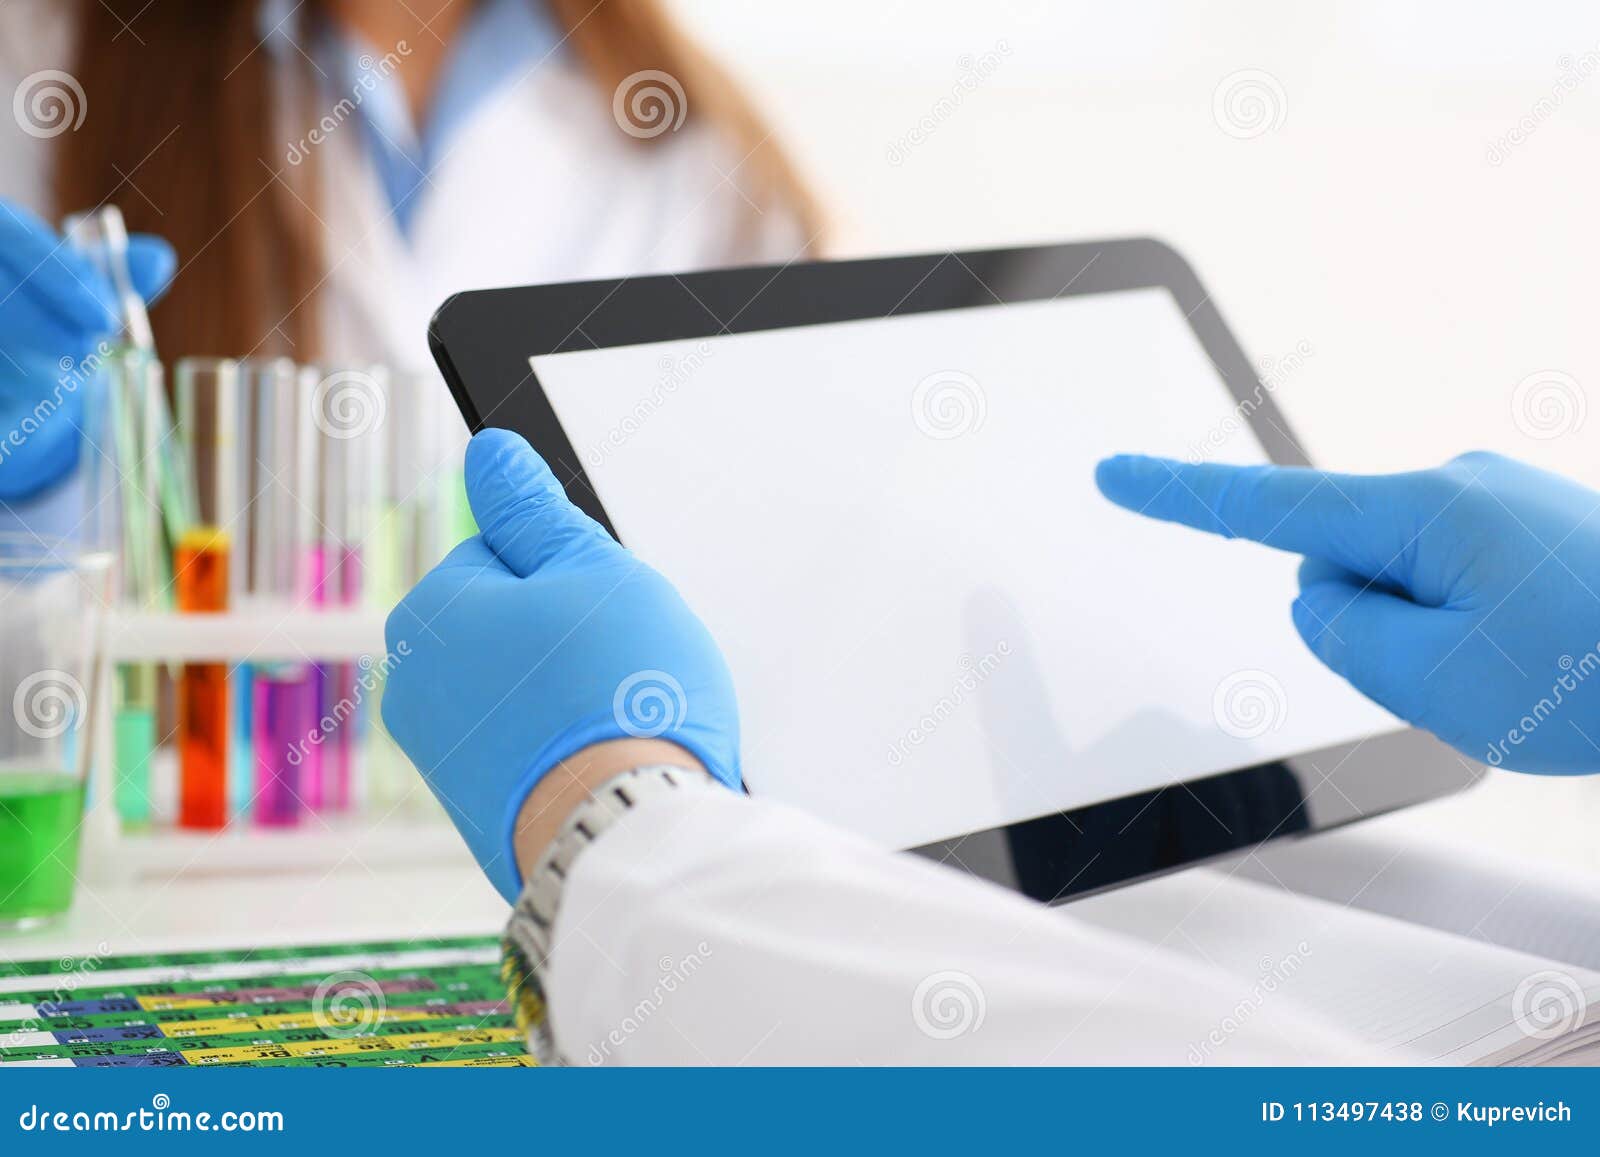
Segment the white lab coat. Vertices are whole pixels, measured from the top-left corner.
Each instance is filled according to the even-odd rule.
[[[468,289],[662,272],[797,258],[811,241],[786,214],[768,209],[751,223],[750,193],[737,187],[740,158],[721,140],[691,120],[679,131],[642,146],[615,124],[609,102],[597,96],[572,55],[555,55],[486,97],[450,140],[448,153],[418,197],[410,238],[403,236],[363,141],[363,126],[351,115],[316,146],[326,203],[315,207],[323,225],[328,271],[319,291],[325,363],[383,363],[397,371],[393,408],[465,445],[467,433],[435,369],[427,341],[427,324],[435,308],[452,293]],[[0,92],[11,93],[43,70],[73,68],[71,5],[55,0],[12,0],[0,5]],[[28,134],[15,117],[0,117],[0,194],[50,218],[49,169],[53,139]],[[25,509],[0,511],[0,530],[26,525],[61,533],[80,524],[83,496],[76,476],[33,499]],[[284,99],[309,101],[315,111],[339,97],[306,92],[283,72]],[[289,131],[283,132],[284,158],[270,158],[290,182]],[[116,196],[131,203],[141,195],[130,188]]]
[[[709,791],[640,808],[584,855],[566,891],[550,983],[556,1037],[575,1063],[1003,1062],[1184,1063],[1189,1048],[1221,1023],[1237,1001],[1237,987],[1174,954],[1144,947],[927,862],[889,855],[788,809]],[[409,371],[431,370],[425,324],[440,300],[461,289],[795,258],[809,239],[771,213],[754,248],[735,249],[731,239],[749,206],[726,178],[738,161],[705,132],[689,128],[654,148],[641,148],[619,131],[571,61],[552,60],[479,106],[425,193],[408,243],[401,235],[352,121],[323,143],[330,275],[322,295],[329,361],[380,360]],[[0,92],[11,93],[32,72],[70,66],[69,6],[49,0],[13,0],[0,7]],[[1250,1019],[1222,1054],[1228,1062],[1327,1062],[1361,1054],[1328,1028],[1276,1007]],[[0,194],[45,211],[49,145],[0,117]]]
[[[755,231],[739,228],[752,211],[737,183],[740,158],[722,141],[691,120],[680,130],[644,146],[617,128],[609,102],[597,95],[571,54],[557,54],[489,96],[450,140],[447,155],[421,193],[409,240],[403,237],[365,149],[357,116],[346,119],[315,150],[322,165],[326,203],[315,208],[325,224],[330,276],[321,293],[328,361],[382,361],[406,371],[432,371],[425,326],[434,309],[450,294],[465,289],[661,272],[798,257],[808,240],[782,213],[766,211]],[[0,7],[0,92],[11,95],[34,72],[72,67],[70,5],[54,0],[12,0]],[[0,194],[45,213],[51,140],[30,136],[10,117],[0,117]],[[269,159],[288,175],[291,166],[281,157]]]
[[[1361,1045],[1282,998],[1241,1013],[1241,983],[1180,953],[1095,927],[960,872],[913,856],[891,854],[788,807],[706,787],[644,801],[580,854],[562,893],[547,981],[554,1041],[571,1064],[1192,1064],[1264,1065],[1382,1063]]]

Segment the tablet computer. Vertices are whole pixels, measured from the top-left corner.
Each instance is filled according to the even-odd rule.
[[[432,321],[432,350],[469,426],[515,429],[547,459],[575,502],[675,583],[724,647],[740,695],[747,790],[797,805],[888,847],[917,849],[1050,902],[1280,838],[1334,826],[1463,788],[1483,772],[1430,737],[1404,727],[1319,665],[1291,628],[1296,558],[1141,519],[1101,499],[1091,477],[1098,458],[1122,450],[1236,462],[1307,461],[1271,394],[1301,349],[1263,375],[1246,359],[1194,272],[1172,248],[1147,239],[761,267],[468,292],[447,299]]]

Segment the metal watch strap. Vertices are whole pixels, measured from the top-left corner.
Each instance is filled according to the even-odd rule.
[[[502,947],[502,973],[518,1028],[526,1035],[531,1053],[540,1064],[563,1064],[550,1033],[543,979],[552,946],[555,921],[565,881],[579,855],[624,815],[650,798],[712,783],[711,776],[699,769],[664,764],[643,766],[617,774],[596,788],[589,798],[575,807],[526,880],[505,931]]]

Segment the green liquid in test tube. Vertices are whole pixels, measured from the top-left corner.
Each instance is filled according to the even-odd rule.
[[[405,512],[401,506],[389,505],[381,508],[376,516],[369,540],[368,557],[372,560],[367,597],[370,605],[387,611],[397,604],[407,591],[403,561],[406,553]]]
[[[140,606],[140,592],[154,589],[158,533],[135,465],[140,461],[142,407],[139,400],[146,372],[143,355],[124,351],[102,359],[89,385],[83,426],[85,475],[92,508],[87,520],[89,540],[94,547],[119,559],[115,596],[124,606]],[[152,664],[122,664],[114,672],[112,792],[116,812],[127,829],[144,827],[151,819],[149,777],[156,732],[156,667]]]
[[[456,542],[475,536],[479,531],[468,500],[463,471],[453,471],[446,482],[448,504],[446,509],[450,511],[450,525],[452,529],[452,536]]]
[[[145,354],[127,350],[120,359],[121,381],[119,387],[124,399],[128,470],[122,483],[131,513],[124,525],[125,606],[144,612],[170,606],[170,557],[166,549],[160,495],[160,442],[171,440],[159,415],[165,411],[165,382],[160,365]],[[118,692],[114,721],[117,799],[129,809],[119,811],[127,827],[138,828],[151,823],[151,772],[158,740],[158,668],[154,662],[124,664],[116,681]]]
[[[156,668],[154,664],[120,664],[117,674],[117,704],[113,722],[114,736],[115,799],[117,814],[128,828],[140,828],[149,824],[152,817],[150,793],[150,761],[156,746]]]
[[[99,414],[110,428],[97,444],[92,467],[114,481],[96,489],[96,501],[109,499],[103,489],[118,489],[119,541],[98,544],[114,548],[121,559],[120,595],[124,606],[146,610],[159,604],[168,588],[169,567],[163,536],[164,510],[184,501],[185,480],[172,474],[173,441],[163,379],[146,306],[134,287],[127,260],[128,233],[119,209],[109,204],[89,213],[72,214],[63,223],[64,238],[93,262],[114,289],[121,329],[105,364],[105,389]],[[150,823],[150,767],[157,740],[157,670],[154,663],[120,664],[114,680],[116,695],[113,718],[113,797],[123,825],[136,829]]]

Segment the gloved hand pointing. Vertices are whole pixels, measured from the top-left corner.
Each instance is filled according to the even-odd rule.
[[[1533,773],[1564,774],[1600,771],[1600,495],[1573,482],[1497,454],[1468,453],[1437,469],[1383,476],[1358,476],[1287,467],[1196,464],[1139,456],[1116,456],[1098,464],[1096,483],[1112,502],[1145,515],[1306,555],[1291,616],[1301,636],[1323,663],[1402,719],[1429,730],[1471,758]]]
[[[383,698],[384,724],[439,797],[491,880],[513,902],[521,885],[512,849],[516,812],[533,787],[557,764],[596,743],[622,738],[658,738],[677,743],[729,787],[740,784],[737,710],[731,679],[716,643],[673,587],[571,504],[548,467],[521,437],[504,430],[487,430],[474,437],[466,453],[466,485],[481,535],[463,542],[396,607],[386,623],[390,670]]]

